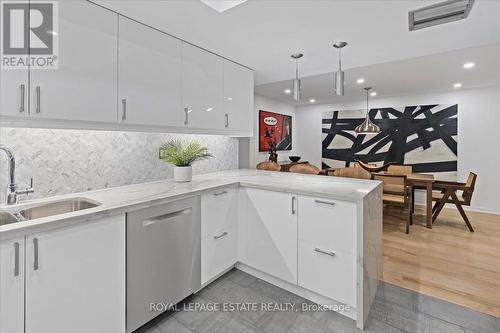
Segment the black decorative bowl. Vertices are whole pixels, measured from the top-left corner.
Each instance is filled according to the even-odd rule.
[[[293,162],[297,162],[302,158],[299,156],[289,156],[289,159]]]

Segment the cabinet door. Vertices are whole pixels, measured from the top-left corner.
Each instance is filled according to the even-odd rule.
[[[357,211],[355,203],[329,199],[306,196],[299,196],[299,220],[298,231],[299,239],[313,242],[318,246],[341,251],[356,255],[356,211]]]
[[[184,114],[181,101],[181,62],[182,42],[163,33],[126,18],[119,17],[119,120],[127,123],[164,126],[184,126]]]
[[[0,115],[5,116],[29,116],[29,110],[28,99],[29,89],[28,70],[18,69],[12,69],[10,70],[2,69],[0,77]]]
[[[59,1],[59,30],[56,37],[59,41],[59,69],[30,70],[31,92],[31,115],[42,118],[110,122],[117,122],[117,39],[118,15],[86,1],[79,0],[75,1]],[[39,86],[39,97],[36,93]]]
[[[316,242],[303,240],[299,240],[298,257],[298,285],[339,302],[356,307],[356,260],[354,256],[345,252],[335,250],[329,247],[318,246]]]
[[[123,333],[125,329],[125,216],[115,216],[95,222],[58,229],[26,237],[26,333],[89,333]]]
[[[297,283],[297,216],[296,212],[297,202],[297,196],[292,194],[247,188],[247,227],[247,264],[266,273],[292,283]]]
[[[17,333],[24,333],[24,237],[19,239],[3,240],[0,243],[0,332]]]
[[[356,246],[356,204],[349,202],[300,195],[299,199],[298,220],[298,282],[300,286],[343,303],[356,307]]]
[[[201,283],[204,284],[236,263],[238,254],[238,220],[238,195],[236,188],[225,188],[212,191],[201,196],[201,230],[202,234],[201,245]]]
[[[183,43],[182,72],[182,83],[183,107],[188,110],[188,122],[187,126],[195,128],[221,129],[225,128],[225,120],[222,101],[223,93],[223,59],[213,54],[186,43]]]
[[[223,100],[224,106],[224,113],[227,114],[227,128],[242,131],[249,133],[253,133],[254,82],[253,71],[230,61],[224,60],[224,96]]]

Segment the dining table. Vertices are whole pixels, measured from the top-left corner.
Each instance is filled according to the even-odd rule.
[[[432,207],[433,203],[432,198],[433,185],[435,181],[435,177],[431,174],[417,173],[412,173],[407,175],[407,183],[413,187],[413,191],[415,188],[420,189],[425,189],[426,193],[426,206],[425,204],[426,212],[426,227],[432,230]],[[382,171],[373,174],[378,174],[382,175],[387,174],[392,174],[386,171]],[[413,208],[413,202],[412,204],[412,210]]]

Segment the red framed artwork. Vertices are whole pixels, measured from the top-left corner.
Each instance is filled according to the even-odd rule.
[[[278,151],[292,150],[292,118],[290,115],[286,115],[263,110],[259,110],[259,152],[267,152],[272,142],[276,142]]]

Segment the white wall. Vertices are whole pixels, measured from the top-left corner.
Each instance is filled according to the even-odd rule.
[[[292,155],[296,155],[297,139],[297,121],[296,117],[295,106],[283,103],[279,101],[258,95],[255,95],[254,108],[255,109],[254,116],[254,136],[250,138],[249,151],[249,167],[254,169],[257,163],[268,160],[268,156],[267,152],[259,153],[258,149],[259,145],[259,110],[271,111],[272,112],[290,115],[292,116],[292,151],[278,151],[278,161],[288,161],[288,156]]]
[[[423,104],[458,104],[458,181],[464,181],[470,171],[478,173],[478,180],[472,204],[474,209],[489,211],[500,212],[500,195],[498,191],[500,187],[500,143],[498,126],[500,122],[500,86],[485,88],[455,91],[383,98],[372,98],[370,104],[371,108],[384,107],[393,107]],[[321,166],[322,118],[322,113],[326,111],[363,109],[367,106],[363,100],[333,104],[326,104],[301,106],[296,108],[295,122],[298,131],[294,131],[294,137],[297,143],[296,150],[298,155],[318,166]]]

